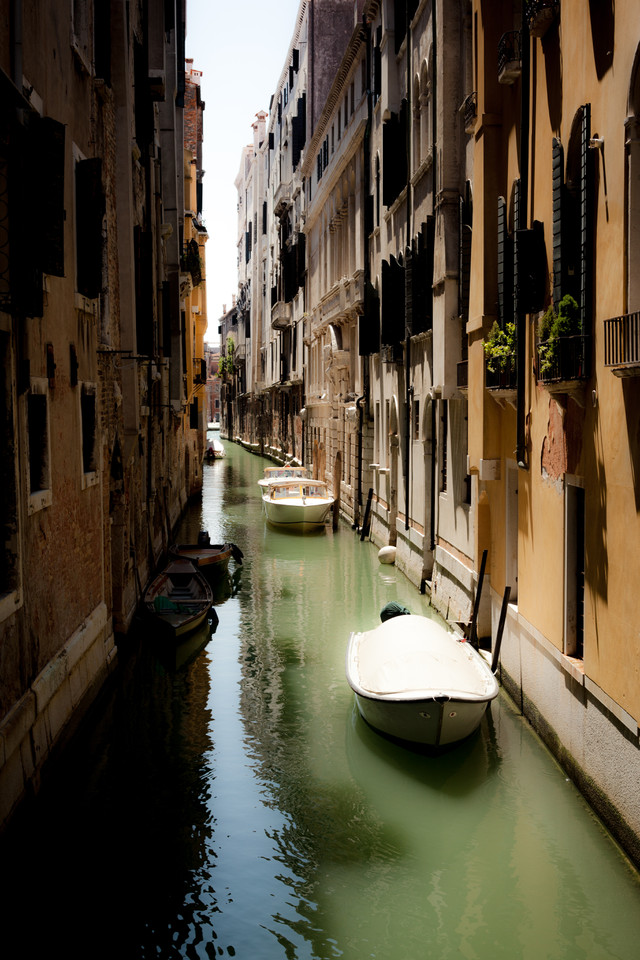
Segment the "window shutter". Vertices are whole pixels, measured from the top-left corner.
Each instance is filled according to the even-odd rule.
[[[364,313],[359,318],[358,332],[359,336],[359,356],[367,356],[379,352],[380,348],[380,303],[378,295],[370,281],[366,281],[364,292]]]
[[[373,88],[374,97],[377,98],[381,95],[382,89],[382,80],[381,76],[382,70],[381,46],[382,38],[382,29],[380,25],[376,32],[376,43],[373,50],[373,68],[374,76],[373,80],[374,90]]]
[[[557,305],[562,297],[564,280],[563,271],[563,232],[562,228],[564,181],[564,152],[562,144],[559,139],[554,137],[552,147],[552,197],[553,221],[552,225],[553,247],[553,301]]]
[[[413,291],[413,333],[417,334],[429,330],[432,326],[432,298],[435,220],[431,214],[422,225],[421,230],[414,242]]]
[[[505,324],[513,320],[513,256],[512,243],[508,233],[507,208],[505,198],[499,196],[498,201],[498,257],[497,261],[498,275],[498,312],[500,325],[504,328]]]
[[[395,257],[391,256],[389,263],[382,261],[382,282],[381,341],[383,345],[389,346],[397,344],[404,340],[404,325],[405,309],[404,268]]]
[[[470,273],[472,232],[472,214],[471,203],[461,195],[459,206],[459,309],[461,317],[468,317],[469,303]]]
[[[306,235],[303,233],[298,233],[296,248],[296,270],[298,289],[304,285],[304,281],[306,268]]]
[[[592,265],[591,260],[592,238],[592,199],[593,195],[592,182],[592,161],[589,145],[591,130],[590,104],[585,104],[582,109],[580,140],[580,190],[579,194],[580,214],[580,313],[583,334],[589,333],[591,325],[591,285]]]
[[[37,123],[36,132],[38,176],[33,186],[39,192],[38,221],[40,225],[41,264],[42,272],[60,277],[64,276],[64,216],[65,126],[50,117],[44,117]]]
[[[518,308],[517,307],[518,265],[515,241],[512,245],[512,290],[513,294],[512,299],[512,304],[513,316]],[[521,181],[519,179],[514,182],[513,189],[513,207],[514,231],[520,226],[520,209]]]
[[[76,248],[77,290],[90,299],[96,298],[100,295],[102,287],[102,265],[103,221],[105,209],[105,201],[102,186],[102,162],[100,158],[93,158],[77,162],[75,171],[76,193]]]

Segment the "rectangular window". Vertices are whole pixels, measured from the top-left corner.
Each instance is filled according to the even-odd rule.
[[[16,477],[16,458],[10,453],[15,449],[16,435],[14,420],[14,387],[12,377],[12,362],[11,337],[8,332],[0,331],[0,442],[5,453],[0,459],[0,488],[2,492],[0,499],[0,598],[9,596],[6,601],[10,611],[15,610],[15,592],[19,586],[19,542],[17,486]],[[0,618],[4,615],[3,604],[0,599]]]
[[[27,418],[29,469],[28,475],[29,483],[29,514],[51,504],[51,485],[48,381],[44,378],[31,378],[30,389],[27,395]]]
[[[80,394],[80,404],[83,474],[94,474],[97,470],[97,437],[96,384],[83,383]]]
[[[440,492],[445,493],[447,490],[447,484],[448,480],[447,473],[448,445],[448,400],[440,401],[442,406],[441,425],[441,477]]]

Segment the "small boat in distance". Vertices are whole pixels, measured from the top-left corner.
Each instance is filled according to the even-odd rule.
[[[441,747],[464,739],[477,729],[490,701],[498,695],[499,686],[488,664],[473,646],[450,632],[433,619],[421,616],[393,614],[373,630],[351,633],[346,656],[346,678],[354,692],[360,715],[375,729],[394,738],[432,747]]]
[[[188,560],[178,558],[169,563],[159,575],[155,577],[144,594],[144,606],[147,613],[152,617],[176,638],[184,636],[199,627],[205,620],[213,603],[213,595],[211,587],[205,579]]]
[[[233,558],[237,563],[241,563],[244,555],[238,546],[232,543],[212,544],[207,531],[200,531],[197,544],[187,544],[179,543],[171,546],[169,552],[172,557],[187,559],[203,573],[208,575],[226,572],[229,560]]]
[[[271,481],[264,489],[262,500],[267,520],[274,524],[304,531],[322,526],[327,518],[335,499],[330,493],[324,481],[300,478],[301,479],[284,479]]]
[[[292,479],[305,479],[309,478],[308,470],[305,467],[292,464],[285,464],[281,466],[268,467],[264,469],[264,476],[256,482],[262,488],[268,487],[272,481]]]

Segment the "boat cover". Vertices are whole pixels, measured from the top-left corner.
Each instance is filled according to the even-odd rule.
[[[355,649],[354,664],[362,690],[377,696],[399,696],[403,695],[448,696],[462,695],[472,699],[485,697],[495,687],[495,679],[488,667],[468,644],[458,640],[435,621],[422,616],[400,616],[391,618],[373,630],[361,634]]]

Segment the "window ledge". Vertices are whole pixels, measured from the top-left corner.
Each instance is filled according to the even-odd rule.
[[[97,471],[91,471],[93,472],[83,473],[81,479],[81,489],[86,489],[97,485],[99,481],[99,475]]]
[[[35,513],[52,505],[52,490],[48,489],[34,492],[30,494],[28,502],[28,515],[30,516]]]

